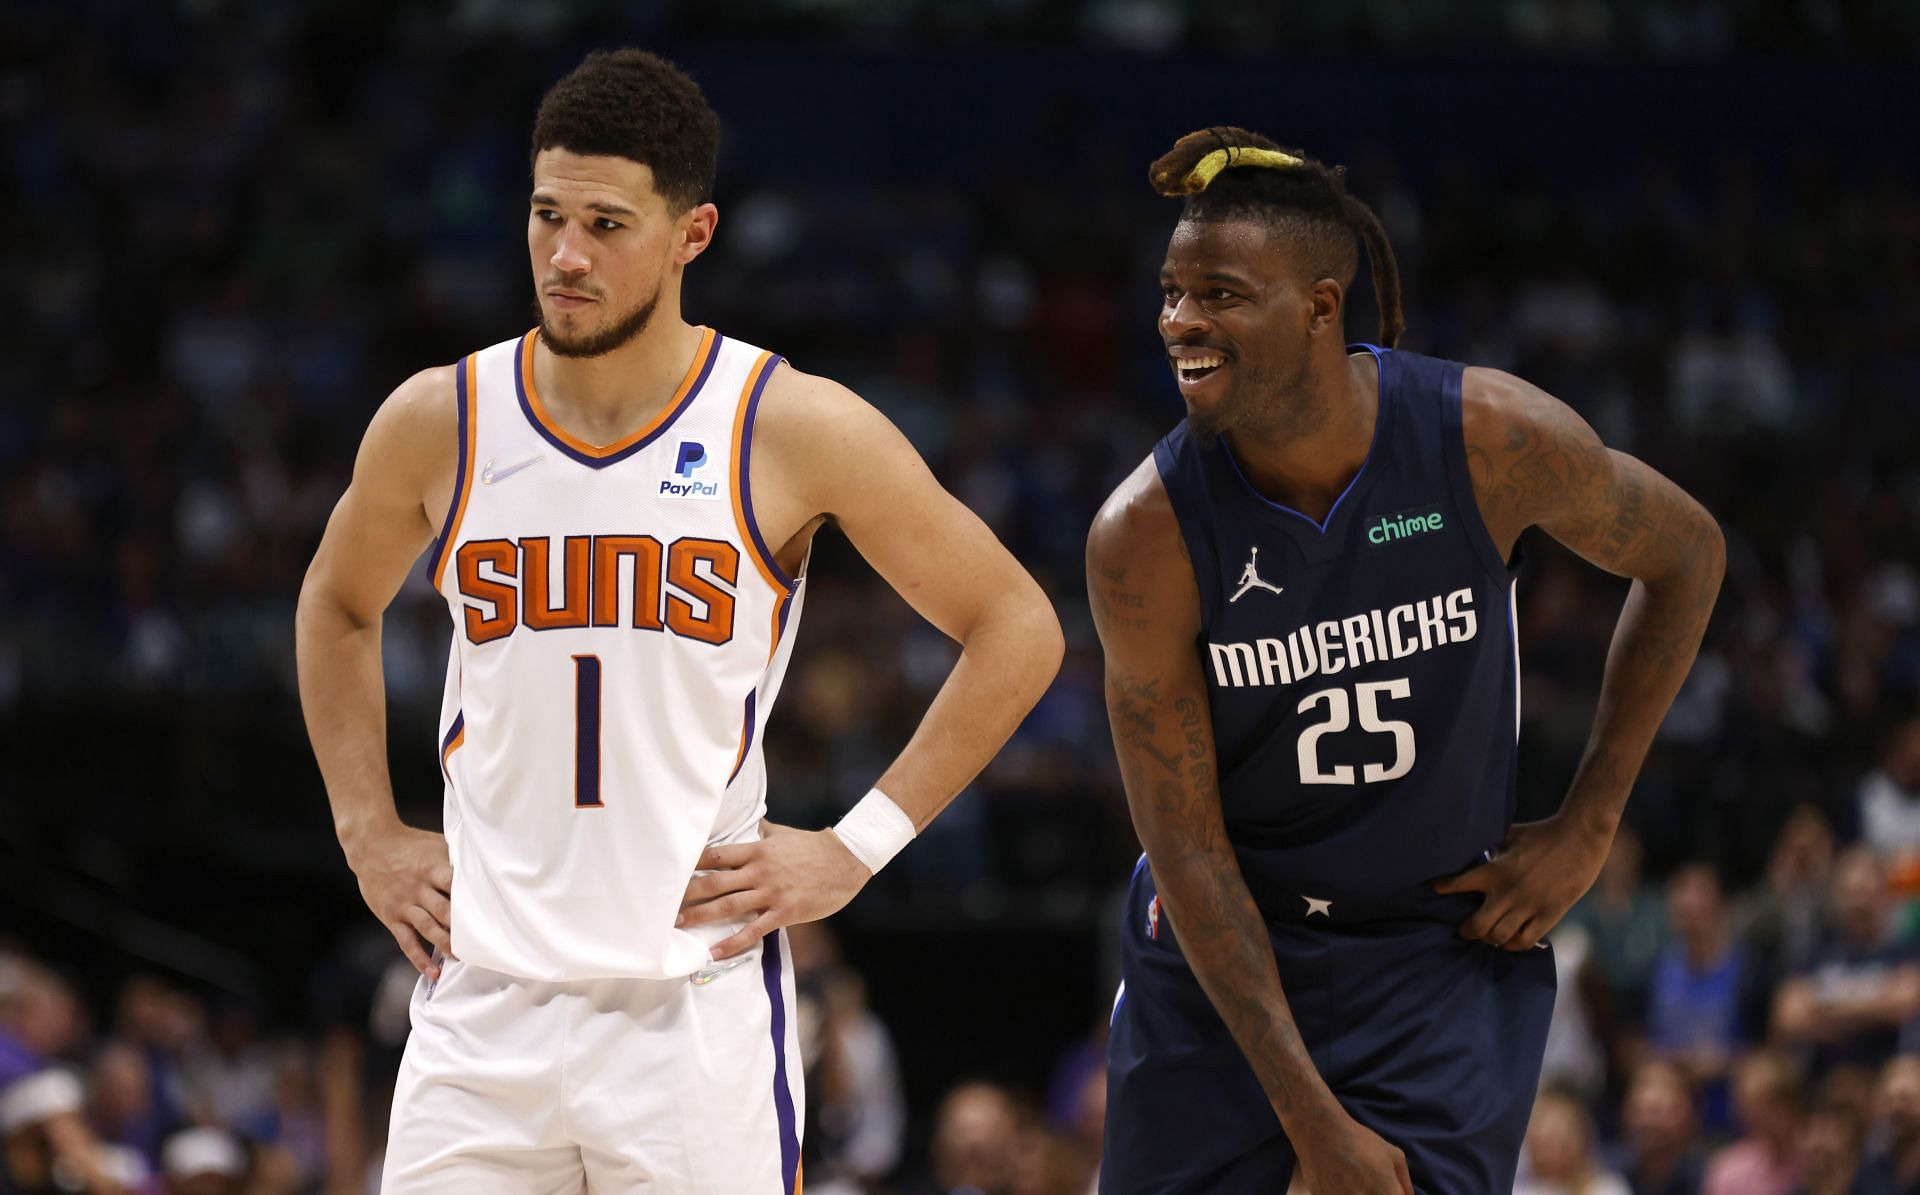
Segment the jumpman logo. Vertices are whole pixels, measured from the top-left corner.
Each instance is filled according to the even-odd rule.
[[[1263,589],[1277,595],[1283,592],[1283,587],[1274,585],[1262,579],[1257,573],[1257,561],[1258,547],[1252,547],[1251,556],[1240,579],[1239,588],[1230,599],[1230,604],[1237,601],[1251,590],[1256,588]]]

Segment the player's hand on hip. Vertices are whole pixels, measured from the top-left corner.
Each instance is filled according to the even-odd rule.
[[[712,959],[720,961],[748,950],[765,935],[780,927],[821,919],[843,908],[872,876],[832,831],[808,832],[763,821],[763,838],[756,842],[708,847],[696,865],[704,874],[696,875],[688,886],[676,925],[683,927],[748,920],[742,930],[712,947]]]
[[[1459,927],[1461,936],[1511,951],[1531,950],[1551,931],[1597,878],[1611,845],[1611,835],[1596,832],[1558,815],[1542,821],[1513,825],[1505,844],[1485,863],[1431,886],[1438,893],[1477,892],[1484,896],[1480,909]]]
[[[392,934],[411,963],[422,973],[438,980],[441,971],[428,947],[452,958],[450,895],[453,875],[447,843],[442,834],[417,829],[395,822],[392,827],[355,841],[347,860],[356,877],[363,897],[371,911]]]
[[[1324,1125],[1304,1134],[1297,1150],[1302,1178],[1308,1191],[1315,1195],[1415,1195],[1404,1152],[1353,1119],[1342,1110],[1333,1111]]]

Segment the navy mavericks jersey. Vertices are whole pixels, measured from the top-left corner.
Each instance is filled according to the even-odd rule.
[[[1190,553],[1199,593],[1202,631],[1197,647],[1208,684],[1226,826],[1250,890],[1269,918],[1300,914],[1299,896],[1341,900],[1354,912],[1443,916],[1425,884],[1479,862],[1502,840],[1513,812],[1518,710],[1518,659],[1513,627],[1512,576],[1481,521],[1466,464],[1461,411],[1462,364],[1367,345],[1379,364],[1379,405],[1373,441],[1364,465],[1321,523],[1260,496],[1244,478],[1225,440],[1204,448],[1182,423],[1155,448],[1156,462]]]

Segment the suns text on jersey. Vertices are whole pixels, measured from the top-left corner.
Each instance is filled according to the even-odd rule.
[[[1303,625],[1283,637],[1259,638],[1249,642],[1207,643],[1217,687],[1283,686],[1317,675],[1325,676],[1376,661],[1396,660],[1446,645],[1471,641],[1479,630],[1472,589],[1464,588],[1418,601]]]
[[[456,555],[457,586],[464,601],[463,631],[476,646],[504,638],[523,626],[534,631],[574,628],[620,628],[668,633],[717,646],[733,639],[741,553],[732,542],[685,536],[666,544],[647,534],[566,535],[556,552],[551,536],[471,540],[461,544]]]

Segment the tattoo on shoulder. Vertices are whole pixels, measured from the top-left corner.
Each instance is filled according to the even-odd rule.
[[[1096,570],[1100,576],[1089,587],[1090,597],[1097,619],[1113,629],[1144,630],[1151,628],[1152,622],[1146,615],[1146,601],[1144,593],[1125,587],[1126,567],[1101,567]]]

